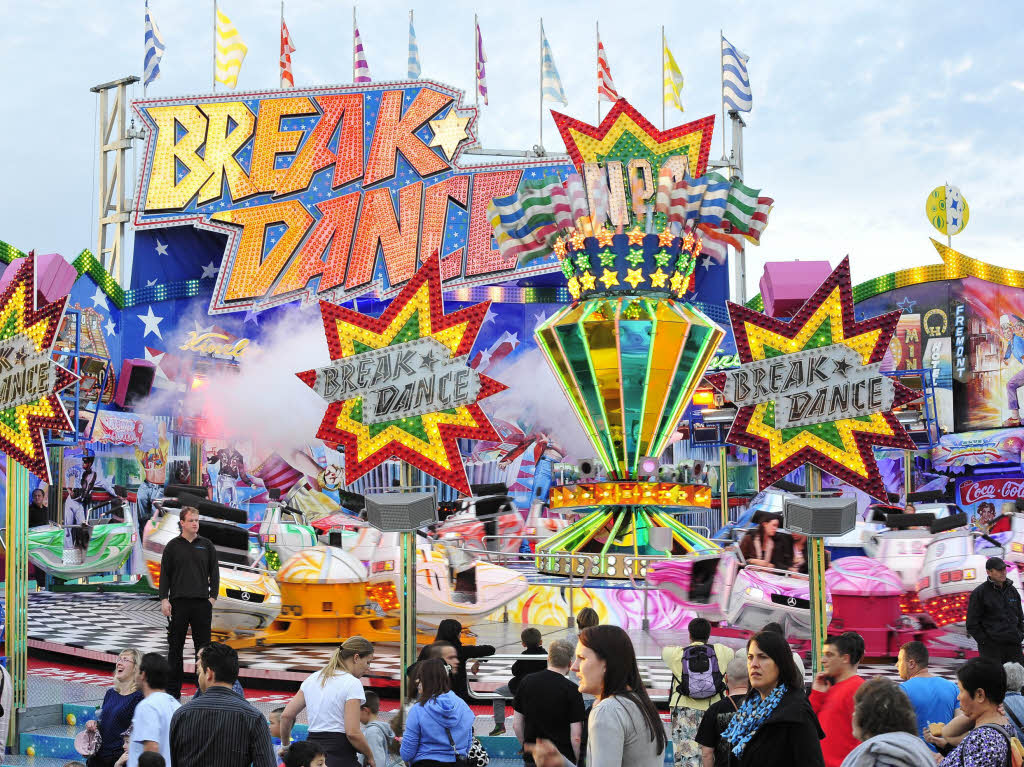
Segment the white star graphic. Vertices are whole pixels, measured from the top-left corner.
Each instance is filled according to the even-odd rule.
[[[215,326],[212,324],[206,327],[201,327],[198,323],[198,321],[194,321],[194,328],[197,335],[203,335],[212,332]]]
[[[203,266],[203,272],[200,279],[214,278],[220,269],[211,260],[207,265]]]
[[[136,315],[144,324],[144,338],[151,332],[162,340],[162,335],[158,324],[165,318],[156,316],[153,311],[150,305],[146,315]]]
[[[489,305],[486,311],[485,316],[481,324],[481,327],[489,322],[493,322],[496,318],[496,314]]]
[[[161,367],[161,362],[166,353],[167,352],[161,352],[155,353],[151,352],[149,348],[144,347],[145,360],[154,364],[156,377],[169,381],[169,379]]]
[[[146,281],[146,287],[150,287],[154,286],[158,283],[158,279],[154,277],[154,279]]]
[[[711,257],[706,255],[701,258],[701,265],[705,270],[709,270],[713,265]]]
[[[94,294],[91,299],[94,307],[100,306],[109,311],[109,306],[106,298],[99,286],[97,286]]]
[[[109,318],[104,328],[108,336],[113,336],[115,333],[115,327],[112,321],[113,320]]]
[[[476,367],[477,370],[485,370],[490,361],[491,355],[488,350],[481,351],[480,359],[477,364]]]
[[[157,254],[164,256],[168,255],[167,252],[168,245],[162,243],[158,240],[156,240],[156,245],[155,249]]]

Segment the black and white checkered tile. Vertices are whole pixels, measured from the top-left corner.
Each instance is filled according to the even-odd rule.
[[[159,611],[159,603],[153,598],[120,594],[77,594],[38,592],[29,595],[28,629],[30,646],[71,655],[109,655],[111,661],[122,648],[133,647],[141,651],[167,653],[166,620]],[[312,673],[325,665],[335,648],[331,645],[273,645],[239,651],[243,675],[288,678],[295,679],[294,675]],[[506,683],[511,674],[512,659],[481,659],[479,674],[475,675],[475,686],[485,690]],[[398,680],[400,673],[400,665],[395,646],[381,646],[375,656],[368,675],[372,679]],[[671,673],[662,663],[650,662],[642,665],[641,672],[646,684],[655,690],[667,691],[671,685]],[[894,663],[862,665],[862,674],[868,676],[881,675],[897,679]],[[933,662],[933,671],[953,679],[958,661],[940,661]],[[191,655],[191,639],[186,644],[185,658]]]

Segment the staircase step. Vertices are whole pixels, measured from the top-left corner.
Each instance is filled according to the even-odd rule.
[[[3,757],[3,767],[64,767],[69,760],[64,758],[56,759],[44,757],[34,757],[23,755],[7,755]],[[78,757],[80,761],[83,757]]]
[[[62,714],[65,722],[72,724],[68,720],[69,715],[74,716],[74,722],[78,725],[83,725],[88,721],[96,719],[96,705],[74,704],[66,703],[62,705]]]
[[[80,727],[63,724],[39,728],[22,732],[20,739],[20,749],[23,754],[58,759],[71,760],[80,759],[80,755],[74,749],[74,739]]]

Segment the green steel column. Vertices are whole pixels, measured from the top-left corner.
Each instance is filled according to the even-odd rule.
[[[406,684],[407,680],[405,672],[416,661],[417,653],[416,585],[417,558],[415,532],[402,532],[400,535],[402,582],[402,592],[400,618],[400,657],[402,673],[400,679],[400,694],[403,704],[409,694]]]
[[[827,632],[827,610],[825,572],[825,549],[823,537],[808,537],[808,549],[810,612],[812,631],[812,647],[811,678],[821,671],[821,659]],[[808,485],[808,493],[813,497],[821,493],[821,480],[820,469],[808,463],[807,467]]]

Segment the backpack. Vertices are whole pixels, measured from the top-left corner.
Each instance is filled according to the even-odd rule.
[[[724,690],[723,677],[719,667],[714,645],[692,645],[685,648],[683,652],[680,682],[674,688],[677,694],[699,700],[710,699]]]

